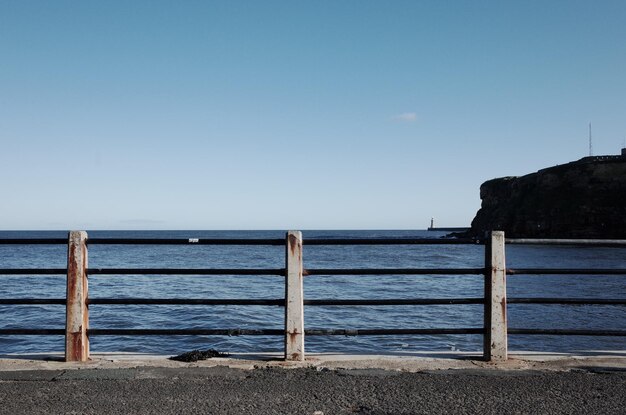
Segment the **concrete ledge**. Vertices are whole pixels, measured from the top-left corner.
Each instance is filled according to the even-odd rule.
[[[626,351],[583,351],[575,353],[553,353],[519,352],[511,353],[507,362],[491,363],[483,361],[480,352],[416,352],[397,355],[341,354],[322,353],[308,354],[306,361],[283,361],[283,353],[249,354],[234,354],[227,358],[214,358],[197,362],[187,363],[169,360],[170,356],[129,353],[94,353],[88,362],[63,362],[63,353],[21,354],[10,354],[0,355],[0,371],[49,370],[53,371],[77,369],[118,369],[148,367],[168,368],[211,367],[221,366],[238,369],[276,368],[291,368],[346,369],[377,369],[412,372],[455,369],[460,370],[482,369],[559,371],[601,369],[626,370]]]

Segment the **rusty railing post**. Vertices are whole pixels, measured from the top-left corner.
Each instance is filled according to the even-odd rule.
[[[65,361],[78,361],[83,362],[89,360],[89,340],[87,334],[89,323],[87,299],[88,299],[87,266],[88,257],[87,250],[87,233],[83,231],[70,231],[68,241],[67,283],[66,312],[65,347]]]
[[[303,271],[302,248],[302,233],[299,231],[288,231],[286,237],[286,252],[285,309],[285,360],[303,361],[305,359],[304,346],[304,317],[303,294]]]
[[[484,358],[489,361],[500,362],[507,360],[507,319],[506,286],[505,245],[505,237],[503,231],[493,231],[488,233],[485,248],[486,259],[485,264],[485,303],[484,318],[485,322],[484,329]]]

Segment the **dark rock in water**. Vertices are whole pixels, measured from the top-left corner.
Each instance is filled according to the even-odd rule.
[[[209,359],[215,357],[228,357],[230,354],[220,352],[214,349],[210,349],[203,351],[199,350],[195,350],[176,356],[170,357],[171,360],[186,362],[195,362],[199,360],[204,360]]]
[[[494,230],[503,230],[508,237],[544,238],[626,238],[626,156],[586,157],[577,161],[544,169],[534,173],[519,177],[507,177],[490,180],[482,184],[480,191],[482,202],[481,208],[472,222],[471,229],[466,236],[483,236],[485,231]]]

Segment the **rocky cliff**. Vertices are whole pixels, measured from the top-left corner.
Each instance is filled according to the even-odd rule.
[[[482,202],[481,208],[472,222],[470,233],[474,236],[482,236],[486,230],[503,230],[508,237],[547,238],[626,238],[626,156],[601,156],[584,158],[578,161],[545,169],[520,177],[507,177],[490,180],[482,184],[480,191]]]

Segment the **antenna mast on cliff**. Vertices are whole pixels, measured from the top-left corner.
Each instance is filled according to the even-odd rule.
[[[593,144],[591,142],[591,123],[589,123],[589,155],[590,157],[593,156]]]

